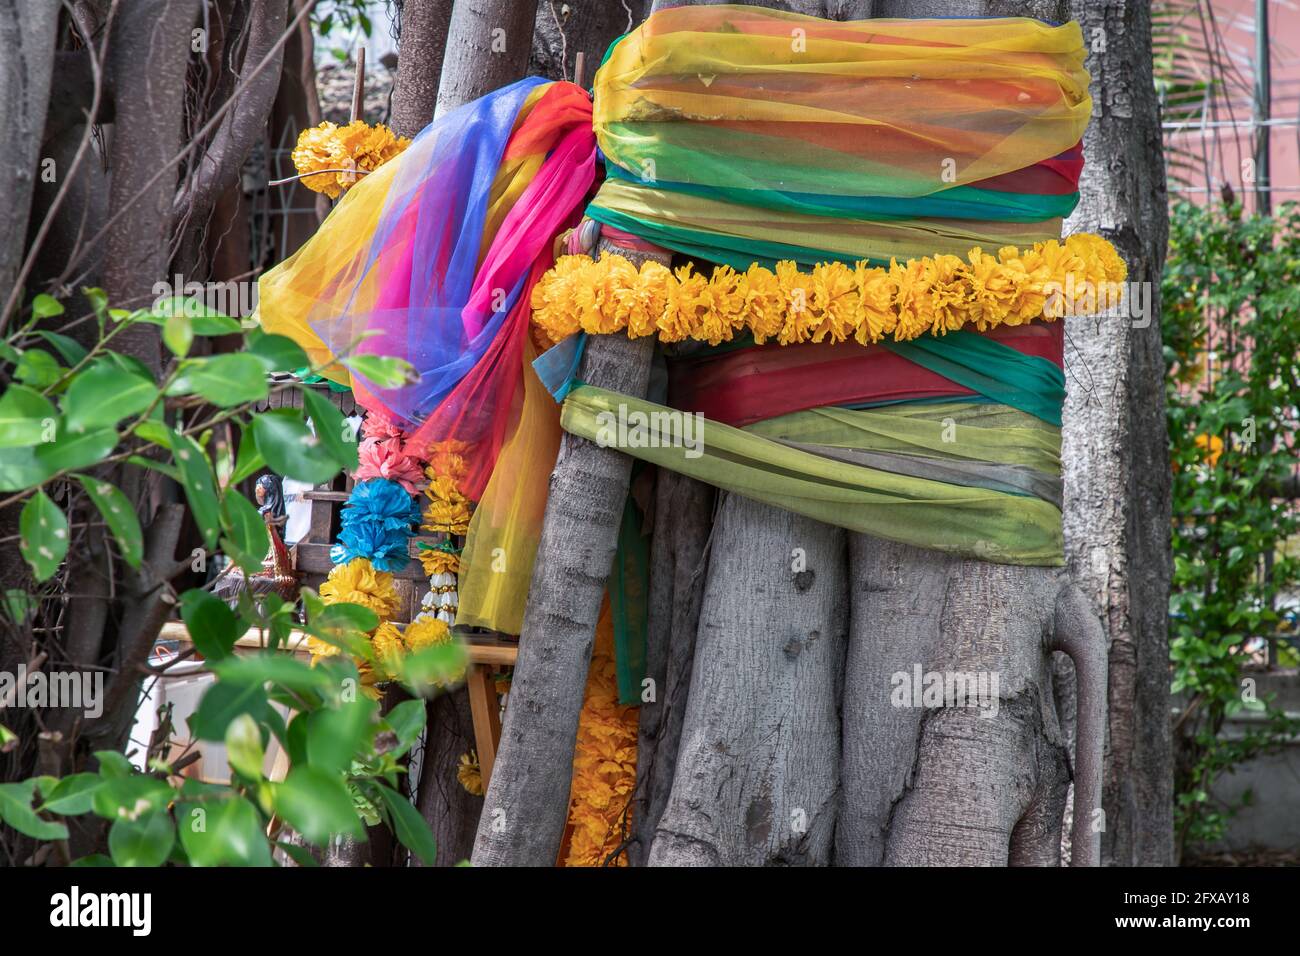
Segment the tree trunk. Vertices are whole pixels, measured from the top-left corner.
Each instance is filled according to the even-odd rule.
[[[401,17],[398,62],[392,98],[391,128],[400,135],[413,138],[433,120],[438,100],[438,94],[452,12],[452,0],[404,0],[401,6]]]
[[[436,866],[453,866],[469,858],[473,848],[476,827],[483,808],[483,798],[467,792],[456,777],[460,756],[475,747],[468,692],[462,688],[435,697],[427,703],[428,720],[416,804],[433,831],[437,844]],[[420,866],[418,859],[412,858],[412,866]]]
[[[105,236],[104,285],[113,307],[131,309],[145,306],[153,299],[152,286],[166,275],[170,258],[177,177],[174,167],[159,177],[155,175],[180,151],[187,65],[198,6],[197,0],[144,0],[121,7],[111,38],[106,72],[114,93],[115,117],[110,154],[111,171],[109,213],[118,217]],[[162,370],[157,328],[141,322],[116,337],[115,348],[142,361],[157,374]]]
[[[4,51],[0,64],[0,125],[6,132],[11,146],[0,168],[0,180],[7,184],[4,211],[0,215],[0,309],[9,298],[23,261],[29,212],[38,175],[41,171],[41,148],[54,62],[55,33],[60,6],[57,0],[41,0],[20,3],[16,0],[0,0],[0,50]]]
[[[517,80],[523,76],[527,67],[536,10],[536,0],[458,0],[453,9],[446,44],[446,51],[438,90],[436,115],[440,116],[487,93]]]
[[[695,647],[694,666],[671,797],[657,826],[649,865],[824,865],[830,860],[839,790],[840,724],[838,711],[844,658],[847,605],[843,531],[734,495],[726,495],[719,509]]]
[[[672,786],[691,677],[697,629],[704,590],[716,492],[712,487],[663,468],[657,474],[651,559],[646,668],[651,694],[639,707],[637,783],[631,811],[633,840],[628,852],[630,865],[644,865]]]
[[[557,857],[565,823],[577,729],[596,626],[627,497],[631,459],[620,452],[565,433],[550,481],[549,494],[499,749],[477,835],[473,858],[474,865],[552,865]],[[652,340],[610,335],[589,338],[578,377],[588,384],[635,396],[645,395],[654,345]],[[667,262],[667,256],[622,252],[635,264],[653,257]]]
[[[583,85],[590,88],[594,74],[611,42],[641,22],[646,16],[650,6],[649,0],[573,0],[563,3],[552,0],[542,0],[538,4],[529,68],[529,73],[559,80],[573,80],[577,53],[585,55]]]
[[[1130,289],[1145,287],[1151,310],[1147,318],[1088,316],[1067,319],[1069,387],[1064,416],[1065,532],[1071,571],[1090,600],[1100,609],[1110,643],[1109,753],[1105,782],[1103,856],[1113,865],[1170,865],[1174,862],[1172,773],[1167,622],[1170,575],[1171,482],[1165,415],[1159,291],[1167,238],[1167,209],[1158,104],[1152,80],[1150,7],[1142,3],[1100,4],[1072,0],[1071,11],[1084,27],[1095,112],[1083,142],[1087,159],[1080,187],[1082,202],[1068,223],[1069,230],[1097,232],[1112,241],[1128,265]]]

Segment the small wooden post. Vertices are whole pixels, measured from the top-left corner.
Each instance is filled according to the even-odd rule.
[[[366,50],[364,46],[358,48],[356,56],[356,70],[354,80],[354,88],[350,116],[351,123],[362,118],[364,111],[364,82],[366,63]]]
[[[585,52],[580,51],[575,54],[575,61],[573,81],[575,85],[583,86],[583,81],[585,69]]]

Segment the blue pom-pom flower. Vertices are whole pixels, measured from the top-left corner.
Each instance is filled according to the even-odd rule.
[[[408,560],[408,542],[415,532],[412,526],[420,521],[419,507],[415,500],[399,483],[387,479],[377,478],[357,483],[343,509],[338,542],[330,549],[333,563],[344,563],[356,557],[366,557],[377,570],[392,572],[403,570]]]

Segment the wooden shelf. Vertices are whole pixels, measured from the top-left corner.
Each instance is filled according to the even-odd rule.
[[[471,637],[466,640],[470,663],[494,666],[512,666],[516,663],[518,648],[516,643],[498,639]],[[235,641],[236,649],[250,651],[266,647],[264,632],[255,628],[248,631]],[[183,643],[192,643],[184,622],[166,622],[163,627],[159,637],[166,640],[176,640]],[[306,634],[297,628],[289,634],[287,648],[296,654],[307,656]]]

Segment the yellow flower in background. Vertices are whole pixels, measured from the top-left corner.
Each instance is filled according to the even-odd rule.
[[[308,634],[306,642],[307,648],[311,655],[311,664],[314,665],[323,659],[336,656],[342,653],[341,648]]]
[[[407,625],[402,635],[403,641],[408,651],[414,652],[436,645],[452,644],[456,640],[446,622],[429,614],[423,614]],[[437,681],[438,686],[450,686],[460,683],[464,678],[468,663],[466,658],[461,661],[461,666],[441,680]]]
[[[1204,450],[1203,459],[1211,468],[1215,467],[1223,452],[1225,446],[1222,438],[1216,435],[1208,435],[1203,433],[1195,437],[1195,446]]]
[[[292,159],[299,174],[309,174],[316,170],[356,170],[372,171],[399,154],[411,143],[409,139],[397,136],[383,124],[372,127],[360,119],[341,127],[331,122],[323,122],[319,126],[303,130],[292,153]],[[336,198],[363,177],[345,172],[322,172],[316,175],[308,175],[300,181],[310,189]]]
[[[320,597],[326,604],[343,603],[356,603],[372,611],[382,620],[392,617],[398,608],[400,601],[395,588],[393,574],[375,570],[367,558],[358,557],[344,564],[335,565],[319,590]]]
[[[462,787],[470,794],[476,796],[484,796],[484,790],[480,766],[477,756],[476,751],[472,749],[460,756],[457,771],[457,778]]]
[[[405,650],[401,631],[392,622],[384,621],[376,630],[371,638],[371,644],[376,656],[379,667],[385,675],[391,677],[395,671],[395,666],[400,659]]]

